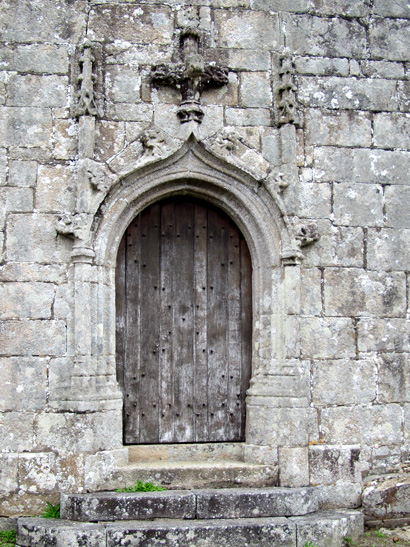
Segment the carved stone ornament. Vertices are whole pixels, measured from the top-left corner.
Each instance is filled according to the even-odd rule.
[[[117,177],[121,177],[138,168],[158,161],[172,154],[182,146],[183,141],[174,137],[173,139],[164,131],[153,124],[139,134],[137,138],[126,146],[123,150],[108,162],[109,168]]]
[[[166,152],[168,148],[166,140],[164,136],[161,131],[154,129],[148,129],[142,133],[139,139],[143,147],[143,154],[148,157],[157,158],[162,157]]]
[[[305,225],[300,225],[297,229],[295,234],[295,238],[301,248],[302,247],[312,244],[320,239],[320,235],[317,228],[316,224],[307,224]]]
[[[239,143],[240,142],[238,137],[233,130],[228,128],[224,128],[217,136],[214,143],[214,148],[219,149],[228,153],[232,153],[236,150]]]
[[[234,127],[225,127],[215,134],[214,134],[201,142],[209,151],[233,165],[252,175],[257,180],[261,182],[265,180],[270,168],[268,161],[263,156],[260,151],[255,149]]]
[[[268,175],[265,180],[265,185],[274,187],[276,192],[281,193],[290,185],[290,181],[282,171],[272,170]]]
[[[83,45],[83,52],[80,58],[80,64],[81,72],[78,78],[79,87],[78,96],[78,103],[74,114],[78,117],[85,115],[96,116],[98,113],[94,98],[94,82],[96,77],[93,73],[93,65],[94,57],[92,54],[92,44],[87,38]]]
[[[303,259],[303,254],[301,248],[312,244],[320,239],[320,235],[315,224],[303,224],[295,227],[293,232],[294,234],[293,239],[290,243],[290,245],[282,249],[281,255],[282,265],[297,265],[301,263]]]
[[[183,31],[180,36],[180,50],[181,62],[170,64],[162,64],[153,67],[151,73],[152,82],[157,85],[167,85],[175,87],[181,90],[182,99],[178,108],[177,115],[181,123],[192,121],[199,123],[203,121],[204,113],[200,104],[202,92],[206,89],[214,87],[220,87],[228,83],[228,69],[214,64],[205,65],[204,56],[199,52],[200,40],[200,33],[195,29],[188,28]]]
[[[84,241],[87,239],[87,235],[89,231],[90,221],[90,216],[86,213],[76,213],[74,214],[68,213],[63,215],[57,220],[56,225],[56,230],[58,234],[74,239],[77,238]]]
[[[111,187],[113,180],[113,175],[101,164],[90,159],[86,159],[85,172],[90,184],[94,190],[105,193]]]
[[[296,88],[294,81],[295,67],[294,63],[289,55],[285,55],[281,57],[281,65],[279,71],[280,79],[280,83],[278,87],[278,124],[281,125],[290,123],[297,124],[299,122],[297,110],[297,104],[295,92]]]

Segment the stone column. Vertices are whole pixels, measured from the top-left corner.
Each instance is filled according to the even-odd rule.
[[[287,258],[272,286],[276,288],[272,313],[261,318],[263,324],[259,326],[266,334],[270,333],[270,340],[266,340],[265,347],[259,347],[259,361],[263,364],[252,380],[247,399],[247,445],[245,449],[246,461],[279,465],[279,480],[282,485],[291,486],[308,484],[307,456],[309,412],[309,385],[306,367],[299,359],[287,357],[287,347],[298,345],[298,332],[295,317],[299,313],[300,301],[300,265],[295,256],[293,262]],[[291,468],[298,465],[298,474],[292,474]],[[257,332],[255,339],[261,339]]]
[[[94,159],[95,137],[97,109],[94,102],[91,41],[86,40],[80,60],[81,72],[79,79],[80,84],[78,104],[75,113],[79,120],[78,154],[79,160],[76,206],[75,212],[66,220],[61,233],[72,236],[74,240],[72,254],[73,312],[70,337],[69,360],[71,367],[71,388],[65,403],[67,410],[81,412],[92,412],[115,410],[116,427],[112,434],[120,440],[122,434],[120,425],[122,401],[122,395],[116,381],[113,344],[108,347],[103,342],[105,337],[114,338],[115,325],[107,325],[105,318],[109,315],[110,299],[114,302],[115,294],[107,294],[111,272],[96,265],[94,261],[95,255],[92,244],[92,222],[97,208],[110,184],[110,176]],[[110,334],[107,329],[114,330]]]
[[[282,241],[282,265],[272,274],[274,278],[272,284],[273,289],[271,314],[261,316],[262,327],[261,332],[270,333],[270,339],[265,341],[259,351],[258,361],[262,364],[258,372],[253,378],[248,393],[247,437],[246,460],[279,465],[279,484],[286,486],[301,486],[309,483],[308,464],[308,435],[310,418],[309,399],[309,368],[299,357],[299,333],[298,316],[300,312],[300,266],[302,258],[301,243],[296,233],[288,233],[289,241]],[[281,59],[278,73],[277,102],[278,107],[276,115],[278,124],[281,154],[281,163],[276,174],[276,187],[278,192],[283,192],[291,185],[296,185],[298,181],[298,171],[296,157],[296,126],[298,119],[293,80],[294,65],[288,55],[283,55]],[[255,336],[256,341],[262,339],[258,331]],[[289,231],[293,232],[293,224],[289,223]]]

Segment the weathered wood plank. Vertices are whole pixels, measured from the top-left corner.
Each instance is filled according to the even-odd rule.
[[[226,217],[211,207],[208,212],[208,367],[209,405],[210,441],[218,441],[226,438],[227,387],[227,268],[220,265],[227,261],[227,240]]]
[[[141,292],[140,296],[141,306],[140,320],[141,324],[141,331],[140,396],[138,401],[140,412],[140,432],[139,436],[140,442],[155,443],[159,441],[159,348],[160,302],[159,253],[160,213],[159,204],[155,204],[141,214],[141,257],[140,282]]]
[[[202,204],[196,203],[194,213],[195,217],[194,238],[194,356],[194,391],[193,395],[195,419],[195,436],[194,440],[197,442],[204,442],[208,441],[208,363],[207,340],[207,317],[208,315],[207,304],[208,285],[207,280],[207,208]]]
[[[242,351],[242,369],[241,373],[242,381],[240,401],[240,406],[242,418],[241,433],[241,439],[245,441],[245,412],[246,392],[249,386],[251,375],[252,343],[252,269],[251,258],[248,247],[244,238],[242,236],[240,248],[241,252],[241,325]]]
[[[126,328],[124,383],[124,432],[125,442],[129,443],[139,436],[139,428],[140,424],[139,415],[136,411],[135,401],[138,401],[140,392],[140,280],[140,219],[138,217],[132,221],[125,234],[125,278],[127,303],[125,324]],[[130,297],[133,304],[129,305]]]
[[[177,266],[174,272],[174,298],[176,305],[174,320],[175,337],[174,356],[174,436],[176,442],[189,442],[193,440],[194,425],[193,404],[193,290],[194,277],[193,256],[194,211],[192,202],[177,202],[175,206],[175,224],[176,228],[175,241],[175,252],[177,259]]]
[[[161,295],[160,340],[160,378],[159,395],[160,415],[159,442],[170,443],[174,441],[174,421],[173,417],[174,409],[173,355],[174,339],[174,313],[173,282],[176,259],[174,245],[175,228],[174,209],[174,201],[168,201],[161,206],[161,233],[160,272]]]
[[[241,302],[241,284],[240,233],[233,223],[229,221],[228,236],[228,258],[227,263],[229,292],[228,299],[228,378],[227,403],[228,407],[227,436],[232,440],[241,440],[242,407],[237,407],[238,397],[238,393],[240,396],[242,385],[242,355]]]

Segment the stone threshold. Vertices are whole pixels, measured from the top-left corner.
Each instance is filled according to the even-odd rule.
[[[221,443],[198,443],[176,444],[132,445],[128,445],[128,459],[130,463],[145,462],[190,462],[231,461],[244,461],[244,450],[247,443],[239,442],[225,442]]]
[[[246,443],[197,443],[189,444],[131,445],[125,448],[127,452],[127,457],[119,462],[98,489],[112,490],[129,486],[134,484],[139,480],[143,482],[151,482],[169,489],[182,489],[244,487],[278,486],[278,471],[277,464],[267,465],[247,462],[244,455]]]

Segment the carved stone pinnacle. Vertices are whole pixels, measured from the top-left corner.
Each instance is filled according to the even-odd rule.
[[[94,57],[92,54],[92,44],[87,38],[83,45],[83,52],[80,61],[81,73],[78,78],[78,82],[80,87],[78,93],[78,103],[74,114],[78,117],[85,115],[95,116],[98,114],[94,99],[94,86],[95,76],[93,73],[93,65]]]
[[[299,124],[297,108],[296,94],[295,96],[296,87],[293,80],[295,71],[295,66],[292,60],[288,55],[284,55],[281,59],[281,64],[279,72],[281,82],[278,87],[279,102],[278,103],[279,116],[278,121],[279,125],[291,123],[295,124]]]

